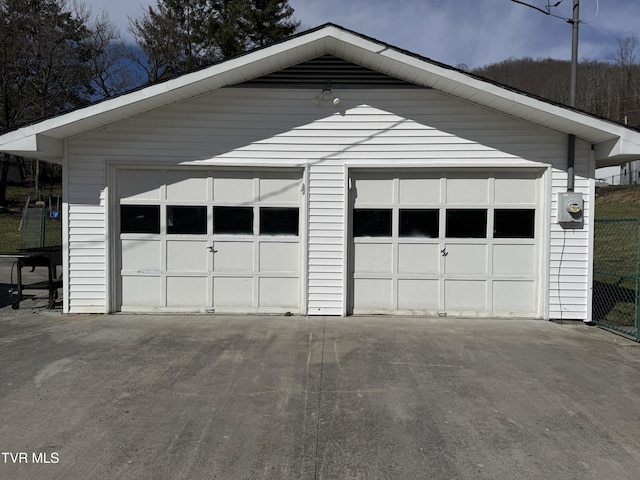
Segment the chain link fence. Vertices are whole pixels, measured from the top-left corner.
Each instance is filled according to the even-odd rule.
[[[20,249],[31,249],[61,245],[61,225],[58,211],[52,211],[48,212],[43,205],[42,207],[28,208],[24,209],[20,226],[21,238]]]
[[[594,240],[593,318],[594,322],[599,325],[616,331],[639,340],[640,313],[639,302],[640,270],[640,219],[600,219],[595,221]]]

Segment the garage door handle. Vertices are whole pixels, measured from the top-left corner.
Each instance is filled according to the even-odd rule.
[[[208,246],[207,248],[210,252],[215,253],[217,253],[217,250],[213,250],[215,249],[211,246]]]
[[[448,251],[447,253],[446,249],[447,248],[441,250],[441,252],[442,256],[446,257],[448,255]]]

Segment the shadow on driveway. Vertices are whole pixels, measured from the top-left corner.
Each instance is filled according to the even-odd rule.
[[[0,308],[2,308],[11,305],[13,302],[13,296],[10,292],[14,289],[15,285],[4,283],[0,283]]]

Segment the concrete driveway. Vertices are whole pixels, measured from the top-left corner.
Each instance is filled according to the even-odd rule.
[[[5,309],[0,318],[0,454],[0,478],[23,479],[469,479],[637,479],[640,471],[640,346],[619,336],[577,323],[561,325],[549,322],[410,318],[341,318],[119,315],[105,316],[67,316],[44,309],[28,312]]]

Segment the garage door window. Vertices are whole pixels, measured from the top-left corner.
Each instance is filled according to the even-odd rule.
[[[249,235],[253,234],[253,207],[213,207],[213,234],[233,234],[238,235],[245,234]]]
[[[297,236],[299,232],[299,208],[264,207],[260,207],[260,235],[288,235]]]
[[[494,238],[534,238],[535,230],[535,209],[496,209],[494,212]]]
[[[207,234],[207,210],[205,206],[167,206],[167,234]]]
[[[356,237],[390,237],[392,234],[392,209],[354,209],[353,216],[353,235]]]
[[[436,209],[399,209],[399,237],[406,237],[438,238],[439,234],[439,211]]]
[[[487,209],[446,209],[446,238],[486,238],[487,232]]]
[[[160,234],[160,209],[159,205],[121,205],[120,209],[121,233],[144,234]]]

